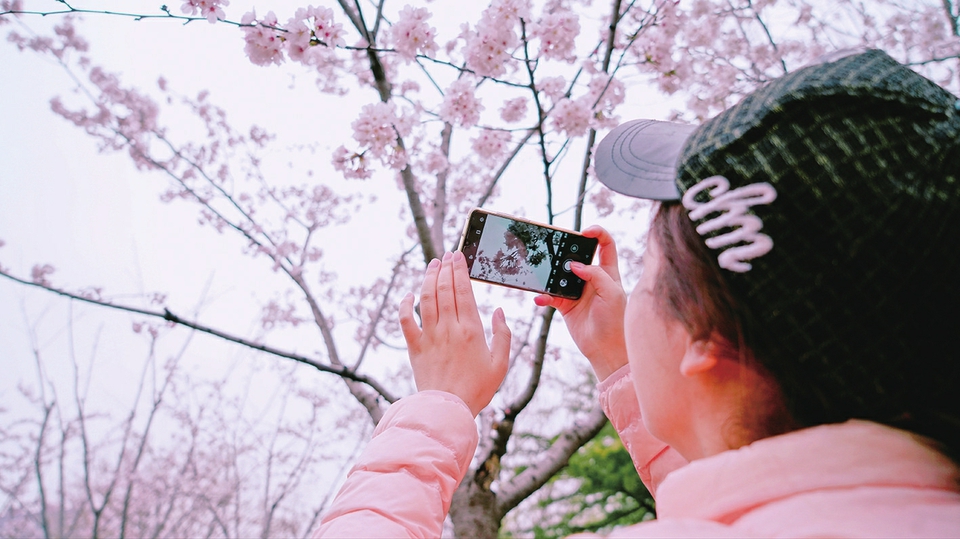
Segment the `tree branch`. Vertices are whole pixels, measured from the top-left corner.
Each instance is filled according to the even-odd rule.
[[[951,27],[952,32],[954,36],[960,36],[960,25],[958,25],[958,18],[960,18],[960,13],[955,13],[953,7],[951,0],[942,0],[943,6],[946,12],[947,18]]]
[[[507,482],[501,483],[498,495],[497,506],[500,514],[505,514],[516,506],[544,484],[568,463],[569,459],[581,446],[594,437],[602,428],[607,420],[598,403],[588,414],[580,418],[562,433],[559,437],[546,451],[542,452],[538,461]]]
[[[556,312],[554,308],[548,307],[544,311],[541,317],[541,328],[536,343],[536,348],[534,354],[533,366],[530,378],[524,391],[514,402],[510,404],[504,412],[507,417],[514,419],[532,400],[539,386],[542,370],[547,348],[547,342],[552,323],[553,318]]]
[[[444,251],[444,228],[447,198],[447,191],[446,186],[450,168],[448,167],[437,174],[437,183],[435,189],[433,204],[432,227],[432,240],[435,247],[438,251]],[[444,121],[444,126],[441,132],[441,139],[440,150],[444,157],[449,159],[451,142],[453,127],[450,123]]]
[[[386,290],[383,294],[374,319],[370,324],[369,329],[355,363],[351,368],[352,371],[357,371],[362,363],[369,347],[375,336],[377,327],[387,306],[388,301],[401,270],[404,266],[406,256],[416,247],[414,246],[403,253],[395,265],[392,272],[391,277]]]
[[[579,182],[573,229],[577,231],[581,230],[582,226],[583,211],[589,167],[592,162],[593,149],[596,139],[596,130],[592,127],[589,131]],[[602,67],[603,72],[608,73],[610,64],[615,46],[617,29],[623,14],[620,14],[621,0],[614,0],[612,8],[611,21],[608,27],[608,32]],[[632,2],[627,11],[633,6]]]
[[[222,331],[191,321],[183,319],[175,315],[167,309],[160,312],[107,302],[58,289],[51,286],[24,280],[9,274],[4,270],[0,270],[0,275],[20,284],[45,290],[64,297],[91,304],[149,317],[162,319],[168,322],[186,327],[256,350],[311,366],[320,371],[337,375],[347,380],[364,384],[376,391],[384,400],[390,403],[396,402],[397,398],[376,381],[364,375],[358,374],[343,366],[333,366],[320,363],[316,360],[232,335]]]

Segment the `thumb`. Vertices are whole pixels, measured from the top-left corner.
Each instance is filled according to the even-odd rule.
[[[608,296],[615,293],[622,293],[623,289],[621,285],[608,273],[602,267],[574,262],[571,267],[573,273],[587,282],[591,283],[596,290],[598,295],[602,297]]]
[[[493,365],[501,379],[505,376],[509,362],[510,348],[512,334],[506,322],[504,313],[502,309],[498,308],[494,313],[492,321],[492,329],[491,356]]]

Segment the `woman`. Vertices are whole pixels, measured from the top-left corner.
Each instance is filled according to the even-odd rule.
[[[957,537],[960,533],[960,400],[954,395],[960,376],[955,340],[960,318],[960,100],[876,50],[802,69],[775,81],[698,128],[638,120],[618,127],[597,146],[595,168],[600,181],[625,195],[662,200],[651,227],[641,280],[627,301],[619,280],[615,243],[599,226],[583,232],[599,239],[599,266],[572,267],[588,283],[579,301],[537,296],[537,304],[556,307],[600,380],[601,402],[657,502],[657,520],[613,531],[613,536],[874,536]],[[435,536],[478,442],[472,418],[487,405],[505,375],[510,336],[501,310],[493,315],[493,343],[487,348],[462,255],[449,253],[428,265],[421,294],[422,330],[414,321],[411,295],[401,302],[401,320],[419,392],[390,408],[321,525],[321,535]]]

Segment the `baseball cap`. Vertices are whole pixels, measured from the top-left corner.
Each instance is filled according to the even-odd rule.
[[[811,392],[834,395],[845,391],[851,407],[865,417],[902,413],[903,385],[930,384],[934,373],[949,369],[952,381],[958,378],[957,348],[946,343],[960,332],[960,99],[879,50],[870,50],[799,69],[771,82],[698,127],[648,120],[629,121],[612,130],[596,147],[594,169],[601,183],[628,196],[682,203],[738,300],[753,313],[772,355],[792,359],[766,365],[778,376],[802,377]],[[843,420],[824,408],[813,422]],[[931,399],[948,398],[931,384]]]

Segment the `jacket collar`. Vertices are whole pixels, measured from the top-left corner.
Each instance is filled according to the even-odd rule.
[[[865,421],[852,420],[841,424],[823,425],[759,440],[747,446],[695,461],[669,474],[657,491],[657,517],[689,517],[729,523],[754,508],[776,500],[811,491],[877,485],[956,490],[960,474],[956,466],[945,456],[924,443],[924,439],[904,431]]]

